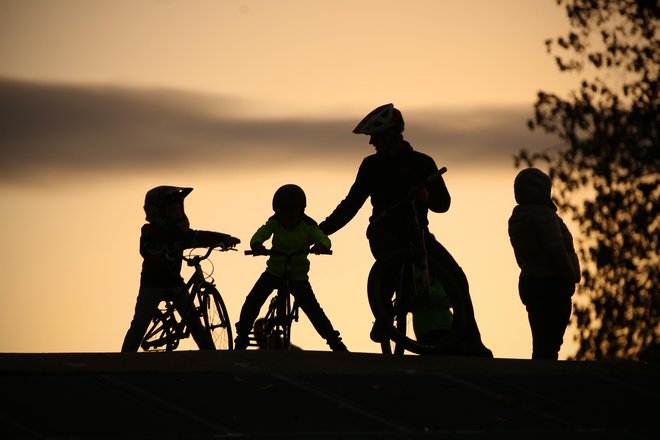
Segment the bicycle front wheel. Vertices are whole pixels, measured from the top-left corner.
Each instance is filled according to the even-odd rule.
[[[209,332],[213,341],[216,350],[233,350],[233,344],[231,324],[227,310],[223,300],[220,294],[214,286],[210,285],[203,288],[201,296],[203,298],[201,308],[204,325]]]
[[[369,303],[379,329],[386,334],[389,339],[380,343],[383,353],[401,354],[406,350],[418,354],[455,354],[463,333],[464,323],[464,297],[460,289],[460,283],[447,272],[440,274],[443,286],[449,296],[451,305],[450,310],[453,319],[449,328],[429,335],[418,335],[415,331],[414,318],[415,310],[415,290],[417,283],[415,279],[415,272],[412,262],[398,259],[376,261],[370,271],[368,283],[368,291]]]

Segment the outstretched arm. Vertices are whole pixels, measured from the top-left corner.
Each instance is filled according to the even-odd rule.
[[[232,247],[240,243],[240,239],[237,238],[225,233],[199,230],[193,230],[192,239],[189,247],[207,247],[222,244],[228,247]]]
[[[369,192],[367,184],[367,178],[363,163],[361,166],[355,181],[351,187],[347,196],[339,204],[331,214],[323,221],[318,225],[326,235],[330,235],[344,227],[347,223],[351,221],[363,205],[369,196]]]
[[[313,245],[313,249],[316,251],[321,250],[330,250],[331,242],[328,236],[318,227],[314,227],[310,232],[310,240]]]
[[[250,248],[254,250],[264,249],[263,243],[269,239],[273,235],[272,220],[270,219],[256,231],[252,237],[250,241]]]

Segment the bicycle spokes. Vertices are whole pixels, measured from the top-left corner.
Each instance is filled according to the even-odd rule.
[[[148,330],[141,344],[142,349],[146,351],[153,350],[165,350],[170,351],[176,349],[179,344],[179,337],[177,334],[180,330],[181,325],[176,316],[172,303],[168,302],[158,310],[156,316],[152,319],[152,324]]]
[[[203,304],[200,308],[202,312],[204,325],[210,334],[216,349],[227,349],[231,350],[233,346],[232,332],[230,322],[224,301],[215,287],[211,285],[204,287],[203,294]]]

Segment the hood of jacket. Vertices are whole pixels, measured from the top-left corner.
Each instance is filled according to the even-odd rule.
[[[551,207],[556,212],[557,208],[552,200],[551,195],[551,181],[550,177],[540,170],[535,168],[528,168],[519,172],[514,182],[514,192],[516,202],[521,205],[543,205]]]

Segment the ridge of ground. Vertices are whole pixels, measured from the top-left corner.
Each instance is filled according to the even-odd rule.
[[[660,367],[636,362],[535,361],[516,359],[487,359],[429,356],[387,356],[376,354],[309,351],[250,351],[141,353],[0,353],[0,438],[181,439],[223,438],[285,439],[296,438],[406,439],[429,438],[472,439],[501,438],[660,438]]]

